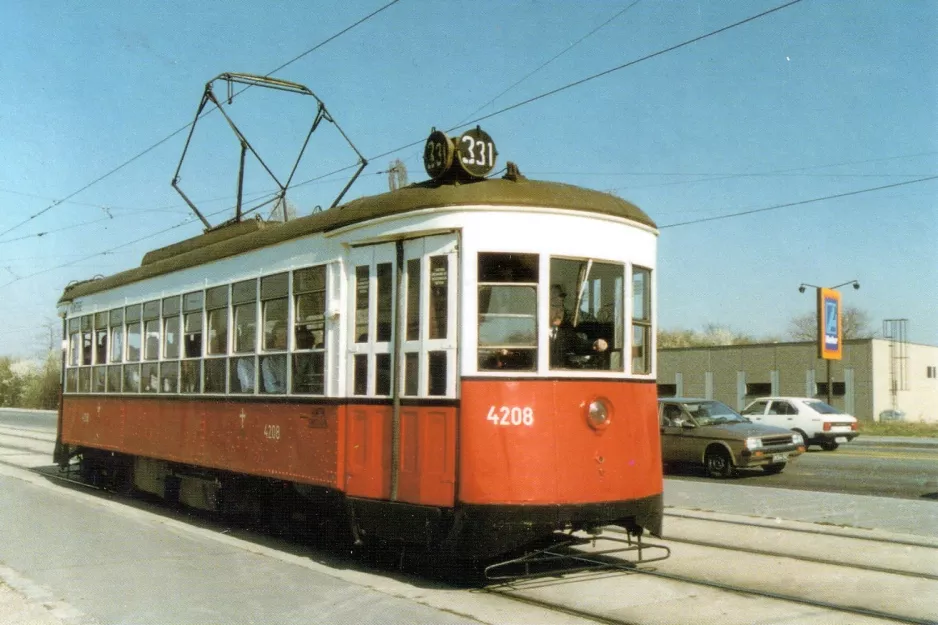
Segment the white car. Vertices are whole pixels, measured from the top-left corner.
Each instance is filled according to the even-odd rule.
[[[848,442],[858,436],[858,423],[855,417],[841,412],[817,398],[799,397],[767,397],[754,400],[740,413],[755,422],[787,428],[801,434],[806,448],[813,444],[819,445],[825,450],[831,451],[837,449],[839,444]]]

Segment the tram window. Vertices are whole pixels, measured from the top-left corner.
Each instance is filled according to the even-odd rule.
[[[144,363],[141,367],[140,378],[141,392],[146,393],[157,393],[159,386],[159,367],[158,363]]]
[[[184,358],[199,358],[202,354],[202,311],[194,313],[186,313],[184,317],[184,322],[185,326],[184,333]]]
[[[354,357],[354,377],[353,386],[355,395],[366,395],[368,388],[368,354],[356,354]]]
[[[194,292],[188,293],[183,296],[183,312],[186,313],[202,311],[204,303],[204,291],[196,291]],[[222,289],[226,289],[226,287],[222,287]]]
[[[158,319],[150,320],[144,322],[144,334],[145,338],[144,351],[144,360],[157,360],[159,357],[160,333],[160,323]]]
[[[173,361],[169,362],[164,362],[160,363],[159,374],[160,378],[159,387],[159,391],[163,393],[175,393],[178,391],[179,365],[179,361]]]
[[[234,306],[234,332],[235,337],[234,353],[249,353],[255,351],[256,341],[256,306],[254,302],[251,303]]]
[[[391,395],[391,355],[386,353],[375,355],[375,366],[376,370],[375,383],[375,395]]]
[[[444,351],[432,351],[428,353],[428,395],[433,396],[441,396],[446,395],[448,378],[447,369],[447,353]]]
[[[294,349],[300,350],[323,348],[325,339],[324,333],[325,329],[324,322],[326,301],[325,290],[326,266],[320,266],[296,270],[293,275],[295,339]]]
[[[83,393],[87,393],[91,392],[91,367],[81,367],[79,370],[79,392]]]
[[[282,394],[286,392],[287,374],[287,358],[286,354],[276,354],[274,355],[265,355],[260,357],[261,367],[261,380],[262,384],[261,391],[267,394]]]
[[[262,305],[263,332],[262,341],[262,350],[267,351],[281,351],[287,349],[287,319],[289,274],[282,273],[261,278],[260,285]],[[282,362],[285,379],[286,361],[285,357]],[[285,386],[285,380],[281,383],[281,387]]]
[[[391,263],[380,263],[376,265],[377,293],[377,299],[376,342],[387,342],[391,340],[393,323],[392,318],[393,276]]]
[[[121,380],[122,382],[121,369],[122,369],[120,365],[112,365],[107,367],[107,372],[106,391],[110,393],[121,393]]]
[[[287,297],[264,301],[263,304],[264,329],[263,348],[266,351],[282,351],[287,349]]]
[[[174,359],[179,358],[179,345],[181,296],[174,296],[163,299],[162,304],[163,328],[163,358],[170,359]]]
[[[364,343],[369,341],[369,305],[370,283],[370,266],[358,266],[356,269],[356,279],[355,294],[356,298],[355,307],[355,331],[356,343]]]
[[[229,372],[229,393],[235,393],[249,394],[254,392],[256,377],[255,356],[244,356],[230,359],[231,366]]]
[[[108,312],[95,313],[95,364],[104,364],[107,362],[108,320]]]
[[[141,356],[141,304],[134,304],[136,305],[127,306],[124,311],[124,316],[126,324],[126,336],[127,348],[126,362],[135,362],[140,360]],[[124,387],[126,392],[127,386],[125,381]]]
[[[206,294],[206,306],[208,318],[207,328],[208,334],[207,354],[227,354],[228,350],[228,285],[207,289]]]
[[[138,363],[133,365],[123,365],[123,393],[136,393],[140,391],[140,366]]]
[[[223,358],[205,359],[203,375],[204,384],[203,393],[224,393],[226,390],[227,368],[227,359]]]
[[[115,309],[110,311],[109,325],[110,325],[110,363],[118,363],[122,361],[123,351],[123,327],[124,313],[123,309]],[[117,385],[117,391],[121,387]]]
[[[228,330],[227,317],[228,309],[208,310],[208,339],[207,354],[227,354],[227,338]]]
[[[429,318],[429,339],[446,339],[448,334],[448,258],[444,256],[432,256],[430,260]]]
[[[69,320],[68,324],[69,338],[69,357],[68,364],[71,366],[76,366],[80,364],[80,353],[81,349],[80,336],[80,319],[76,317]],[[77,381],[76,388],[77,390]]]
[[[419,380],[419,353],[415,352],[411,352],[404,355],[404,369],[405,377],[403,394],[409,396],[415,396],[418,394]]]
[[[209,309],[223,308],[228,306],[228,285],[223,285],[213,288],[209,288],[206,292],[206,308]]]
[[[164,358],[170,358],[174,359],[179,357],[179,340],[180,318],[178,315],[164,319],[164,352],[163,354]]]
[[[100,393],[105,392],[106,388],[107,371],[105,366],[95,366],[93,369],[93,392]]]
[[[180,365],[180,393],[196,393],[200,392],[201,376],[201,360],[183,360]]]
[[[313,352],[311,353],[297,353],[293,355],[293,381],[292,392],[304,394],[323,394],[325,390],[325,381],[324,352]]]
[[[632,279],[632,294],[633,298],[632,313],[632,346],[631,363],[632,373],[650,373],[651,312],[650,269],[633,266]]]
[[[74,368],[69,368],[66,372],[66,392],[77,392],[78,388],[78,369]]]
[[[538,256],[533,254],[480,253],[478,257],[478,342],[479,352],[478,366],[480,370],[534,370],[536,366],[537,341],[536,324],[538,265]]]
[[[420,286],[421,286],[420,259],[411,259],[406,262],[407,282],[406,323],[406,340],[411,341],[415,341],[420,339]],[[416,394],[416,390],[415,392],[406,394]]]
[[[136,362],[140,360],[141,354],[141,324],[138,322],[128,323],[126,327],[127,331],[127,356],[126,360],[129,362]]]
[[[478,282],[538,283],[538,274],[539,260],[537,254],[487,253],[479,253],[478,258]]]
[[[256,303],[257,299],[257,280],[248,280],[232,284],[232,295],[234,330],[234,353],[250,353],[256,351],[257,317]]]
[[[548,317],[549,363],[551,369],[586,369],[623,370],[624,322],[624,269],[622,265],[598,262],[586,259],[562,259],[552,258],[550,266],[550,280],[551,286]]]
[[[92,365],[92,315],[86,315],[81,318],[81,365]]]

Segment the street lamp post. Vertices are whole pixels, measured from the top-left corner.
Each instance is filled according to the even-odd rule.
[[[832,406],[832,398],[831,359],[840,359],[840,352],[839,348],[836,355],[829,355],[825,353],[824,344],[824,338],[827,331],[824,326],[826,325],[826,321],[821,300],[824,291],[835,291],[839,288],[851,284],[856,291],[860,288],[859,281],[855,279],[830,287],[822,287],[807,283],[803,283],[799,285],[798,289],[800,293],[804,293],[807,287],[814,288],[818,293],[819,300],[818,325],[819,357],[823,357],[826,361],[827,377],[827,403]],[[838,335],[838,347],[842,344],[839,302],[839,293],[835,300],[837,319],[836,323],[837,327],[836,331]]]

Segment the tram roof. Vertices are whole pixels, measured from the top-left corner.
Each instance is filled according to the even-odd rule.
[[[144,256],[140,266],[103,278],[74,283],[65,288],[59,303],[146,279],[211,262],[311,234],[323,233],[358,223],[364,223],[374,219],[426,209],[473,205],[480,205],[558,208],[618,217],[656,229],[656,224],[637,206],[610,194],[562,183],[530,180],[520,176],[516,179],[502,178],[455,184],[430,181],[414,184],[399,190],[360,198],[340,206],[283,223],[249,220],[228,226],[148,252]]]

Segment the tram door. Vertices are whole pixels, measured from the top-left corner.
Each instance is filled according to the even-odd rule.
[[[349,274],[348,401],[346,448],[346,491],[349,495],[431,505],[452,505],[455,491],[457,366],[457,234],[446,234],[355,248],[350,252]]]

